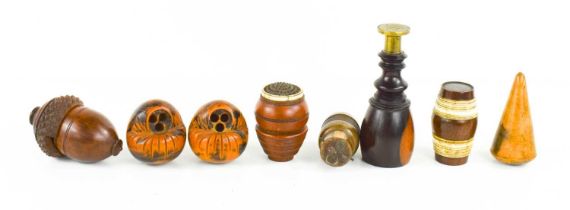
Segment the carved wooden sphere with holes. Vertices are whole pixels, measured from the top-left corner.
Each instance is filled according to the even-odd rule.
[[[160,164],[168,162],[176,158],[183,150],[186,138],[186,130],[180,115],[176,109],[170,103],[160,100],[150,100],[139,106],[132,116],[127,131],[127,141],[128,147],[132,155],[139,160],[151,164]]]
[[[82,162],[86,162],[90,163],[100,161],[112,155],[116,155],[122,150],[122,142],[118,137],[113,126],[106,117],[95,111],[83,106],[83,102],[79,98],[72,96],[62,96],[50,100],[41,107],[36,107],[32,112],[30,116],[30,122],[33,126],[36,140],[43,152],[52,157],[65,157]]]
[[[246,122],[241,112],[233,105],[225,101],[217,100],[219,101],[213,101],[201,107],[194,116],[189,127],[189,143],[194,153],[201,159],[207,162],[214,163],[227,163],[239,157],[246,148],[248,137],[248,130]]]

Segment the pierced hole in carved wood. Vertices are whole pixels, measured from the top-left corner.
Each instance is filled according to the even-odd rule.
[[[224,131],[225,126],[223,124],[219,123],[220,124],[216,124],[215,129],[217,132],[221,132]]]
[[[153,123],[157,122],[157,118],[156,115],[152,114],[149,118],[149,122],[152,123]]]
[[[154,129],[158,132],[162,132],[165,128],[165,125],[162,123],[157,123],[154,128],[156,128]]]
[[[214,123],[218,121],[219,120],[219,116],[216,114],[214,113],[210,115],[210,121]]]
[[[163,112],[159,114],[158,119],[159,121],[163,121],[167,119],[168,119],[168,117],[166,113]]]
[[[220,118],[222,122],[226,122],[230,119],[229,118],[228,114],[224,114],[226,113],[222,114]]]

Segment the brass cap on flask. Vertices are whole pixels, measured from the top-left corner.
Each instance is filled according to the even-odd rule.
[[[410,31],[410,27],[400,24],[382,24],[378,26],[378,32],[384,35],[385,35],[385,45],[384,52],[390,54],[397,54],[401,53],[401,36],[408,34]]]

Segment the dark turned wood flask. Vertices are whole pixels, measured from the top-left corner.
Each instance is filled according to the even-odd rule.
[[[30,122],[33,126],[36,140],[43,152],[52,157],[65,157],[79,161],[88,163],[100,161],[112,155],[115,156],[122,150],[122,141],[118,138],[114,128],[107,118],[95,111],[83,106],[83,102],[79,98],[72,96],[63,96],[52,99],[41,107],[36,107],[32,112],[30,116]]]
[[[433,145],[435,153],[435,159],[440,163],[453,166],[462,165],[466,163],[472,147],[473,139],[477,126],[477,118],[476,103],[473,86],[466,83],[453,81],[442,84],[433,112],[432,119]]]
[[[405,53],[400,50],[400,39],[402,35],[408,34],[410,30],[408,26],[397,24],[385,24],[378,26],[378,31],[386,36],[384,49],[379,55],[382,60],[379,65],[383,70],[382,76],[373,83],[377,89],[376,93],[369,101],[370,105],[362,123],[360,137],[362,159],[369,164],[382,167],[399,167],[407,164],[411,157],[414,145],[414,131],[412,117],[409,109],[410,103],[403,92],[407,87],[407,83],[401,78],[400,73],[405,66],[403,61],[406,57]]]
[[[186,139],[186,128],[178,111],[172,105],[165,101],[159,100],[149,100],[138,107],[131,117],[126,134],[128,147],[132,155],[137,159],[150,164],[161,164],[166,163],[178,157],[184,147]]]

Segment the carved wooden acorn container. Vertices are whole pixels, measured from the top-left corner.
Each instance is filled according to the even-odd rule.
[[[79,98],[72,96],[63,96],[52,99],[41,107],[36,107],[32,112],[30,116],[30,122],[33,126],[36,140],[43,152],[52,157],[65,157],[82,162],[90,163],[100,161],[112,155],[116,155],[122,150],[122,141],[118,138],[114,128],[107,118],[95,111],[83,106],[83,102]]]
[[[255,113],[257,123],[256,130],[257,135],[264,150],[270,160],[281,162],[292,160],[302,145],[308,129],[306,125],[309,116],[308,107],[304,99],[304,93],[298,86],[291,84],[282,82],[278,82],[267,85],[263,89],[260,98],[256,106]]]
[[[442,84],[433,112],[432,119],[433,145],[435,153],[435,159],[439,162],[443,164],[455,166],[465,164],[471,151],[474,136],[477,126],[477,120],[476,101],[474,97],[474,90],[472,85],[461,82],[453,81]]]
[[[211,163],[227,163],[237,158],[242,154],[246,147],[248,139],[248,130],[246,122],[242,114],[237,107],[226,101],[218,100],[206,104],[199,109],[191,121],[188,134],[189,138],[189,143],[194,153],[202,160]]]
[[[319,137],[320,156],[325,163],[331,166],[337,167],[345,165],[351,159],[358,149],[359,145],[359,133],[360,129],[357,122],[353,118],[346,114],[339,113],[330,116],[323,123]]]
[[[166,163],[178,157],[184,147],[186,139],[186,129],[181,117],[177,110],[170,103],[160,100],[150,100],[139,106],[133,114],[130,120],[127,131],[127,145],[132,155],[137,159],[150,164],[161,164]]]

